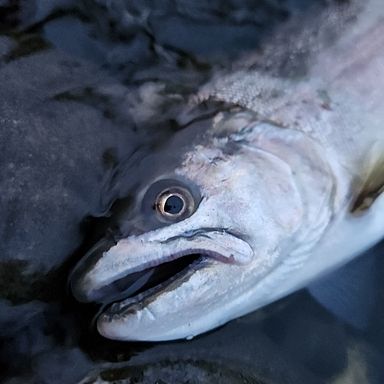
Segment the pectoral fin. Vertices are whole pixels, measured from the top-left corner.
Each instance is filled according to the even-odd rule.
[[[367,254],[355,260],[338,270],[310,285],[308,289],[312,296],[322,305],[337,317],[352,326],[359,329],[365,329],[367,328],[375,306],[377,283],[375,280],[375,255]]]
[[[375,252],[378,248],[382,251],[382,247],[377,247],[365,252],[367,253],[308,287],[313,297],[336,316],[352,326],[361,329],[367,328],[375,305],[377,284],[375,280]],[[373,245],[383,237],[384,233],[383,221],[384,211],[384,143],[378,142],[372,149],[365,169],[364,176],[356,186],[357,193],[350,210],[352,216],[348,222],[349,226],[349,232],[344,229],[343,233],[347,234],[346,239],[347,243],[343,247],[344,251],[351,249],[348,253],[356,253],[360,249],[364,250]]]
[[[354,200],[350,210],[353,215],[358,215],[368,210],[379,196],[384,193],[384,145],[379,145],[372,152],[371,160],[365,172],[366,176],[359,189],[359,192]]]

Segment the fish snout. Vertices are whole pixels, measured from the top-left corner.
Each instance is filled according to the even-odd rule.
[[[84,302],[94,301],[106,305],[97,322],[99,332],[106,337],[114,339],[123,339],[150,340],[179,337],[190,332],[183,327],[175,333],[171,330],[169,336],[161,327],[165,326],[164,319],[168,312],[176,324],[181,324],[186,305],[202,297],[215,296],[215,289],[219,292],[226,286],[215,279],[222,279],[226,280],[230,273],[237,275],[255,258],[252,247],[244,240],[227,230],[218,228],[202,228],[177,235],[167,236],[160,230],[137,236],[131,236],[116,242],[105,239],[96,244],[74,270],[70,282],[72,291],[77,300]],[[150,327],[152,334],[140,335],[145,327]],[[203,329],[206,324],[199,324],[199,328]],[[137,328],[137,334],[131,333]],[[213,282],[213,289],[208,288]]]
[[[114,246],[117,243],[111,238],[102,238],[89,250],[80,262],[74,268],[69,278],[69,285],[72,293],[79,302],[86,302],[99,301],[100,295],[91,288],[96,285],[91,276],[88,272],[92,270],[99,260],[103,257],[104,253]]]

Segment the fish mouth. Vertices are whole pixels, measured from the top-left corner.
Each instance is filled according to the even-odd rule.
[[[104,300],[103,317],[106,320],[110,320],[130,314],[144,307],[154,300],[161,293],[174,290],[181,284],[190,278],[196,271],[207,267],[213,263],[209,256],[202,253],[189,253],[186,251],[185,255],[180,256],[171,261],[165,262],[154,267],[130,274],[114,282],[106,288],[114,294],[106,294],[102,287]]]
[[[70,277],[71,287],[75,297],[81,302],[98,302],[104,304],[109,301],[122,299],[142,289],[146,282],[152,275],[152,285],[154,280],[164,280],[195,264],[198,259],[205,264],[214,261],[231,264],[246,264],[251,260],[253,252],[248,243],[226,230],[214,228],[195,231],[176,236],[165,238],[152,233],[139,236],[131,236],[117,241],[105,238],[98,242],[75,268]],[[163,274],[165,278],[158,278]]]
[[[186,276],[189,272],[208,264],[210,256],[202,251],[198,253],[195,251],[187,250],[178,254],[170,256],[157,265],[142,269],[128,274],[115,280],[108,284],[94,290],[87,301],[93,301],[104,305],[114,301],[135,297],[139,295],[147,296],[147,291],[156,291],[166,287],[177,279]],[[219,254],[217,258],[222,258]]]
[[[226,230],[214,228],[208,230],[204,228],[196,231],[184,233],[176,236],[168,236],[160,231],[125,238],[118,241],[104,239],[89,252],[74,270],[70,279],[71,288],[76,300],[83,302],[95,302],[102,305],[97,321],[99,332],[106,337],[119,339],[121,335],[113,334],[105,327],[113,328],[113,333],[117,328],[111,325],[122,321],[127,322],[133,315],[136,319],[144,309],[148,315],[151,306],[160,304],[166,295],[176,296],[179,305],[187,305],[188,301],[192,301],[198,298],[202,293],[198,285],[202,283],[206,289],[210,283],[204,285],[202,281],[214,271],[216,267],[248,264],[252,258],[253,251],[249,244],[238,236]],[[177,310],[173,305],[164,307],[165,311]],[[178,296],[181,291],[187,296],[183,299]],[[197,285],[193,282],[196,278],[199,282]]]

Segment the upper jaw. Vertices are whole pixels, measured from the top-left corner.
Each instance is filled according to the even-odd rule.
[[[208,228],[191,231],[185,231],[176,236],[164,235],[164,228],[136,236],[131,236],[114,243],[109,243],[109,247],[103,243],[91,250],[82,263],[74,271],[71,280],[72,291],[77,299],[84,302],[93,301],[109,301],[125,299],[125,296],[116,297],[108,294],[105,288],[117,281],[131,275],[135,278],[145,277],[145,272],[155,267],[187,255],[199,254],[207,260],[215,259],[222,263],[237,264],[241,265],[250,263],[253,255],[253,251],[249,244],[229,231],[221,228]]]

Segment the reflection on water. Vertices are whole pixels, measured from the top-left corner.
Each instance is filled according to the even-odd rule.
[[[169,138],[176,131],[212,115],[221,105],[192,109],[185,103],[189,95],[218,71],[255,66],[292,76],[306,69],[306,46],[279,51],[269,42],[274,32],[284,25],[285,32],[277,38],[280,44],[290,44],[289,34],[299,33],[303,19],[311,26],[308,38],[315,36],[322,14],[341,2],[335,1],[203,1],[74,1],[68,0],[19,2],[3,0],[0,4],[0,184],[1,188],[0,301],[0,366],[4,383],[307,383],[383,383],[384,332],[381,325],[384,314],[384,288],[381,277],[383,244],[365,256],[374,259],[375,267],[360,281],[369,281],[371,298],[375,304],[364,329],[357,329],[330,313],[305,292],[300,292],[194,340],[157,344],[121,343],[102,339],[90,325],[98,307],[77,304],[69,293],[66,280],[74,264],[105,232],[121,229],[130,205],[128,191],[142,175],[135,174],[135,164]],[[366,310],[362,302],[355,311]],[[348,19],[348,13],[341,12],[339,17]]]

